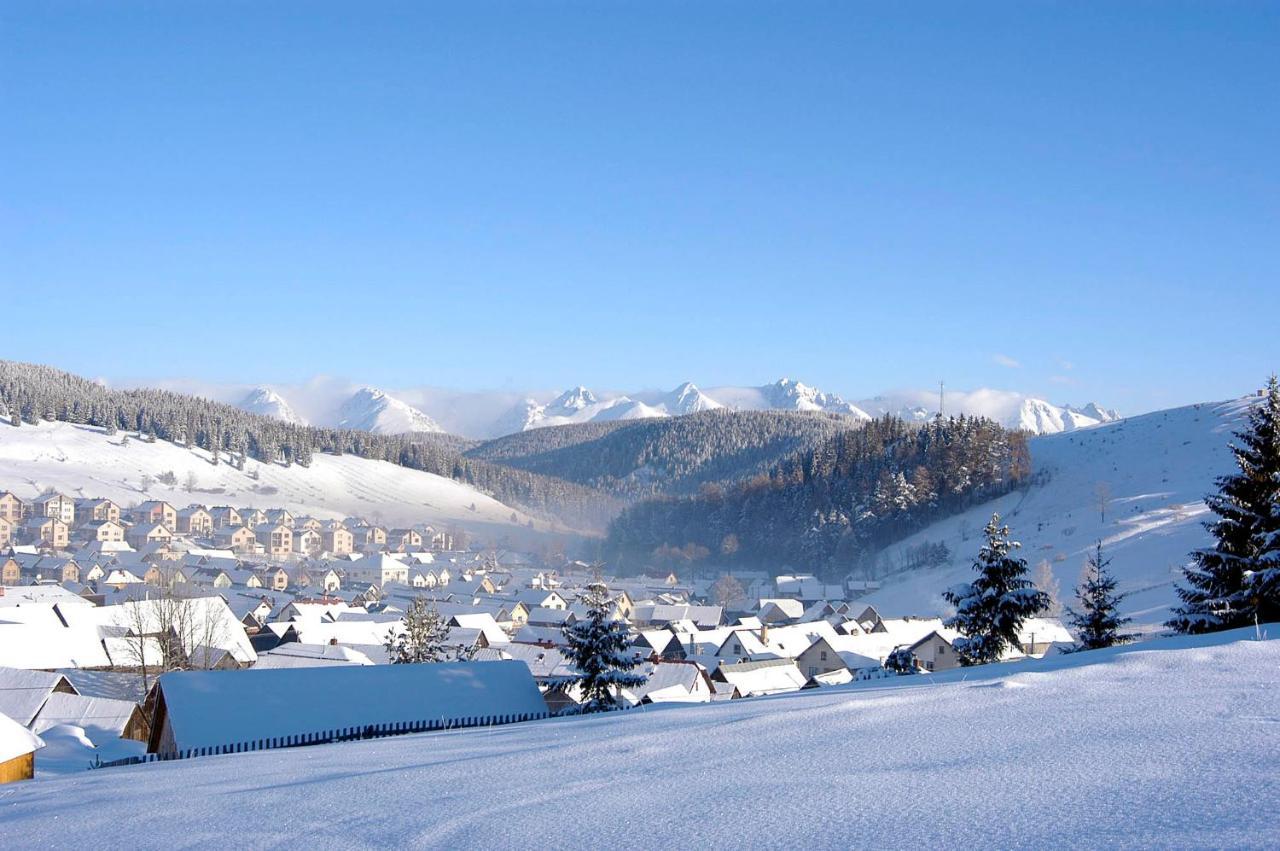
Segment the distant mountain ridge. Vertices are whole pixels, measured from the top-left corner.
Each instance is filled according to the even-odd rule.
[[[759,386],[722,386],[703,389],[688,381],[669,391],[604,392],[579,385],[557,394],[464,393],[423,388],[388,390],[331,379],[317,379],[305,384],[208,387],[189,382],[162,382],[160,386],[213,398],[250,411],[298,424],[361,429],[383,434],[446,432],[476,439],[488,439],[544,427],[682,416],[711,410],[820,412],[844,415],[863,421],[888,414],[913,422],[925,422],[937,416],[940,401],[936,392],[901,391],[854,402],[791,378]],[[1092,401],[1079,407],[1013,392],[982,389],[970,392],[949,392],[943,401],[946,413],[985,416],[1007,427],[1039,434],[1056,434],[1118,420],[1119,414]]]

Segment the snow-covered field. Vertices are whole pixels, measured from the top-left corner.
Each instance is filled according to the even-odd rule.
[[[5,787],[0,792],[0,847],[21,848],[88,842],[100,847],[467,847],[645,848],[1280,847],[1280,784],[1280,719],[1274,698],[1280,682],[1280,644],[1237,631],[1209,637],[1168,639],[1132,648],[773,697],[454,732],[100,770]]]
[[[881,560],[887,565],[900,564],[903,552],[926,541],[945,541],[952,554],[949,565],[887,577],[883,589],[865,598],[884,614],[938,614],[948,611],[941,594],[949,586],[972,578],[971,564],[980,545],[981,529],[997,510],[1023,545],[1020,554],[1033,569],[1048,560],[1061,587],[1063,601],[1069,604],[1087,552],[1100,540],[1124,591],[1133,593],[1123,606],[1139,626],[1156,627],[1167,618],[1169,606],[1175,602],[1173,582],[1179,578],[1190,551],[1211,541],[1202,525],[1210,516],[1202,498],[1214,489],[1215,478],[1234,469],[1228,446],[1252,399],[1197,405],[1152,413],[1071,433],[1043,436],[1031,440],[1033,467],[1047,480],[933,525],[885,551]]]
[[[334,456],[317,453],[310,468],[248,461],[244,472],[225,462],[214,466],[208,453],[162,441],[147,443],[133,435],[125,442],[123,432],[111,437],[94,427],[46,422],[34,426],[0,427],[0,486],[28,499],[49,486],[72,496],[107,497],[125,506],[150,498],[166,500],[180,507],[194,502],[213,505],[230,504],[239,507],[281,507],[326,519],[357,515],[392,526],[424,522],[442,526],[455,523],[482,535],[527,540],[530,532],[521,525],[529,518],[518,511],[519,524],[510,520],[513,509],[464,484],[440,476],[349,455]],[[177,479],[174,485],[161,484],[159,477],[171,471]],[[535,529],[546,532],[547,523],[537,520]],[[194,475],[194,489],[188,489],[188,475]]]

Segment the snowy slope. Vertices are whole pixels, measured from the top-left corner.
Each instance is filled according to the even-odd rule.
[[[364,387],[354,393],[341,409],[339,415],[338,427],[342,428],[363,430],[383,434],[399,434],[413,432],[429,432],[438,433],[444,431],[432,418],[403,401],[391,396],[383,391],[372,387]]]
[[[0,489],[11,489],[21,497],[32,497],[48,486],[70,495],[107,497],[127,506],[148,498],[164,499],[180,507],[192,502],[259,507],[282,507],[323,518],[362,516],[397,526],[426,521],[438,526],[456,523],[481,534],[509,534],[514,538],[524,534],[510,520],[513,509],[464,484],[432,474],[348,455],[333,456],[317,453],[311,467],[270,465],[250,460],[242,473],[226,462],[213,467],[208,453],[162,441],[147,443],[132,436],[123,443],[124,434],[108,437],[100,429],[63,423],[46,423],[18,428],[0,424]],[[155,480],[172,470],[177,484],[168,487]],[[187,490],[187,474],[195,475],[195,491]],[[536,528],[545,530],[545,522],[535,521]],[[516,513],[522,523],[528,518],[521,512]],[[144,476],[152,480],[144,490]]]
[[[891,570],[906,549],[926,541],[945,541],[952,554],[951,564],[933,570],[915,571],[885,578],[885,588],[867,598],[885,613],[910,614],[942,613],[948,610],[940,595],[949,586],[969,579],[980,532],[994,511],[1000,511],[1023,546],[1020,554],[1033,567],[1047,559],[1069,603],[1087,551],[1100,539],[1124,591],[1134,592],[1125,605],[1142,626],[1155,627],[1164,621],[1175,600],[1173,586],[1191,550],[1209,543],[1202,524],[1209,516],[1202,497],[1213,489],[1215,478],[1234,469],[1227,446],[1252,398],[1232,402],[1190,406],[1135,417],[1085,430],[1035,438],[1030,443],[1034,471],[1043,482],[928,527],[881,554],[881,564]],[[1106,497],[1105,514],[1098,506],[1100,496]]]
[[[1280,643],[1229,634],[1154,642],[1149,646],[761,698],[393,738],[97,770],[9,786],[0,798],[0,845],[9,848],[48,847],[52,824],[60,836],[91,837],[99,847],[159,848],[213,846],[323,848],[828,848],[1278,847],[1280,732],[1274,698],[1280,679]],[[183,802],[157,815],[155,802],[172,800],[176,788]]]

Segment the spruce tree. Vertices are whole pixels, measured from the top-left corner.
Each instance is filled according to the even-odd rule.
[[[641,663],[628,648],[630,638],[625,623],[611,618],[612,605],[605,584],[597,580],[589,583],[580,598],[589,611],[586,618],[564,627],[562,631],[568,645],[568,654],[579,674],[565,680],[565,684],[580,684],[583,696],[581,711],[585,713],[600,712],[620,708],[618,693],[620,689],[642,685],[647,677],[629,672]]]
[[[1087,558],[1084,577],[1075,591],[1080,610],[1067,608],[1068,622],[1074,629],[1079,650],[1099,649],[1130,642],[1136,637],[1131,634],[1123,634],[1119,631],[1131,622],[1131,618],[1119,616],[1118,607],[1128,594],[1116,593],[1117,583],[1109,571],[1110,560],[1103,557],[1101,541]]]
[[[957,608],[956,614],[944,622],[947,627],[958,630],[964,636],[953,643],[962,665],[985,664],[999,660],[1009,648],[1016,645],[1020,628],[1026,618],[1035,616],[1048,609],[1048,596],[1026,578],[1027,562],[1011,554],[1022,545],[1010,539],[1010,528],[1001,525],[999,514],[994,514],[984,531],[986,540],[973,567],[979,576],[974,582],[956,586],[944,593],[944,598]]]
[[[421,598],[415,598],[410,603],[403,620],[404,626],[402,632],[389,631],[384,642],[389,659],[394,664],[442,662],[447,656],[446,642],[449,636],[449,627],[434,605]]]
[[[1186,585],[1176,588],[1182,602],[1167,625],[1182,633],[1203,633],[1280,620],[1280,384],[1274,374],[1268,382],[1263,401],[1250,411],[1247,428],[1235,434],[1240,444],[1230,446],[1239,472],[1218,478],[1218,492],[1206,497],[1206,504],[1219,519],[1207,525],[1216,542],[1213,547],[1193,552],[1193,562],[1184,572]]]

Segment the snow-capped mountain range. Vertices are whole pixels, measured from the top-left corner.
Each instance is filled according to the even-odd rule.
[[[481,439],[547,426],[676,416],[717,409],[833,412],[859,421],[890,413],[918,423],[935,417],[939,410],[937,391],[896,391],[854,402],[787,377],[763,386],[725,386],[702,389],[688,381],[669,391],[605,392],[578,386],[560,393],[467,393],[421,387],[390,391],[331,378],[319,378],[299,385],[211,386],[179,381],[162,382],[160,386],[228,402],[250,412],[271,416],[293,423],[369,430],[377,433],[446,432]],[[1091,402],[1077,408],[1010,391],[983,389],[966,392],[948,390],[942,404],[946,413],[988,416],[1007,426],[1045,435],[1066,432],[1119,419],[1118,413]]]

